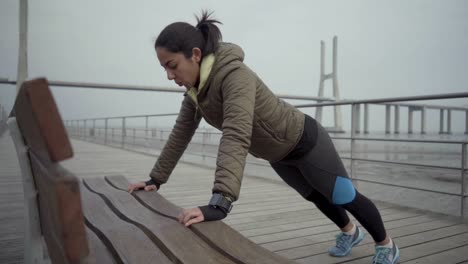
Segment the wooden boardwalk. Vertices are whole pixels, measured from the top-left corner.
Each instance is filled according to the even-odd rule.
[[[225,222],[256,243],[272,251],[301,263],[370,263],[375,245],[368,234],[365,239],[347,258],[333,258],[327,255],[327,248],[333,244],[337,228],[310,203],[302,199],[290,188],[279,181],[267,180],[263,178],[249,176],[244,179],[240,199]],[[468,225],[455,218],[397,206],[384,203],[377,203],[389,233],[394,239],[401,249],[401,263],[468,263]],[[13,145],[7,131],[0,140],[0,263],[22,263],[24,227],[23,210],[23,193],[19,169]],[[100,177],[119,174],[126,176],[130,181],[145,180],[155,161],[154,157],[76,140],[72,140],[75,156],[72,160],[63,162],[63,166],[73,171],[80,177]],[[161,192],[167,199],[182,207],[192,207],[206,204],[210,197],[213,178],[213,170],[180,163],[174,172],[168,184],[162,187]]]

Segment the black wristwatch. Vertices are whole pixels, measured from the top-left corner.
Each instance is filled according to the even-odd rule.
[[[214,193],[211,198],[209,202],[209,205],[214,207],[222,209],[225,213],[229,213],[233,207],[232,203],[220,193]]]

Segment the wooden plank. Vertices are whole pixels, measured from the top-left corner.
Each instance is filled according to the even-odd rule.
[[[317,241],[309,245],[292,248],[285,250],[277,251],[278,254],[295,259],[301,258],[305,258],[304,262],[311,261],[325,261],[329,259],[328,252],[328,248],[334,244],[336,231],[327,234],[323,234],[324,236],[328,235],[328,239],[326,238],[321,239],[320,236],[311,236],[310,238]],[[417,222],[411,225],[391,227],[387,230],[392,238],[395,239],[400,247],[402,246],[400,240],[405,238],[405,236],[429,232],[435,229],[450,227],[452,223],[442,220],[433,221],[422,223]],[[342,258],[348,260],[358,257],[368,256],[374,253],[374,242],[371,236],[367,234],[363,241],[358,246],[353,249],[353,255]]]
[[[468,232],[468,225],[453,225],[440,228],[440,224],[434,223],[434,226],[424,225],[417,225],[400,229],[399,231],[407,235],[394,235],[393,237],[402,252],[401,255],[403,259],[410,256],[406,254],[424,256],[430,254],[430,250],[433,250],[435,244],[442,249],[449,249],[454,247],[453,244],[468,240],[468,234],[463,232]],[[353,249],[353,253],[350,255],[335,261],[326,252],[326,247],[323,247],[320,254],[298,259],[295,260],[299,263],[322,263],[326,262],[331,263],[335,263],[343,261],[350,261],[347,263],[370,263],[375,251],[372,239],[367,236],[361,244]],[[412,246],[414,246],[413,251],[404,249]],[[457,237],[458,233],[464,233],[461,237]],[[421,226],[425,226],[426,231],[421,231],[424,230]],[[316,252],[309,252],[310,256]],[[418,247],[420,245],[424,245],[427,244],[427,246]],[[451,245],[447,247],[442,245]],[[357,258],[360,260],[352,260]]]
[[[255,242],[260,244],[277,241],[294,238],[317,234],[317,232],[328,232],[332,231],[339,232],[337,226],[333,225],[322,224],[322,225],[293,230],[276,232],[263,235],[260,235],[249,237],[251,239]],[[384,221],[391,220],[408,217],[416,215],[415,213],[403,213],[399,214],[385,214],[381,216]]]
[[[92,179],[84,179],[84,184],[91,190],[107,200],[108,205],[113,208],[114,211],[118,213],[121,218],[138,226],[153,242],[157,244],[170,259],[178,263],[236,263],[213,249],[200,238],[188,229],[173,219],[151,211],[142,205],[126,191],[119,190],[106,183],[104,179],[94,178]]]
[[[73,156],[72,148],[56,105],[48,86],[46,79],[37,79],[24,82],[18,94],[14,107],[14,111],[19,127],[27,145],[43,160],[49,160],[56,162],[69,158]]]
[[[335,230],[331,232],[326,232],[318,234],[298,237],[266,243],[262,244],[262,246],[272,251],[289,250],[293,250],[304,249],[305,252],[307,252],[305,256],[314,251],[309,248],[316,248],[316,244],[323,242],[332,241],[328,244],[332,244],[335,238],[337,231]],[[385,226],[388,233],[389,231],[392,235],[396,228],[403,227],[416,224],[421,224],[435,220],[434,218],[430,218],[423,215],[418,215],[413,217],[404,219],[397,220],[385,223]],[[310,246],[308,248],[305,246]]]
[[[277,255],[257,245],[227,225],[220,221],[213,221],[211,222],[204,222],[193,225],[191,229],[213,247],[232,257],[242,263],[293,263],[288,260]],[[173,217],[177,217],[181,209],[168,201],[157,192],[151,192],[137,191],[133,193],[144,205],[148,206],[159,213]],[[105,178],[117,188],[125,190],[129,183],[123,176],[114,176]]]
[[[246,236],[252,237],[257,236],[290,231],[318,226],[321,225],[326,225],[332,223],[332,221],[322,215],[318,214],[319,218],[317,219],[308,219],[308,221],[290,223],[286,224],[274,225],[264,225],[263,227],[259,227],[255,229],[243,230],[241,233]],[[390,220],[409,217],[414,216],[419,214],[412,213],[400,212],[394,209],[388,209],[384,210],[380,210],[382,217],[385,217],[385,220]]]
[[[89,253],[84,225],[84,220],[81,208],[81,200],[79,190],[79,184],[77,178],[70,173],[63,169],[58,165],[50,164],[47,168],[43,166],[33,153],[30,157],[36,185],[39,193],[39,209],[41,228],[48,246],[48,251],[51,258],[54,263],[77,263]]]
[[[252,224],[258,222],[268,222],[269,218],[272,221],[276,220],[294,218],[298,216],[312,216],[316,214],[317,214],[317,209],[312,207],[309,209],[295,211],[291,211],[286,214],[278,214],[272,213],[263,215],[251,216],[248,215],[242,218],[233,219],[229,218],[224,220],[224,222],[231,226],[234,226],[246,224]]]
[[[106,204],[98,195],[90,191],[83,185],[81,189],[84,213],[88,226],[93,226],[93,230],[97,230],[97,236],[106,241],[116,254],[115,258],[122,260],[126,263],[150,263],[157,259],[159,263],[172,263],[162,251],[136,226],[120,219]]]
[[[401,246],[400,251],[400,261],[404,263],[407,259],[410,260],[418,258],[422,258],[429,255],[454,249],[463,246],[468,245],[468,233],[454,234],[456,233],[449,232],[445,237],[437,236],[430,240],[424,239],[426,243],[418,243],[413,245],[407,246]],[[369,257],[351,261],[346,263],[369,263],[373,257],[369,256]],[[301,263],[301,261],[298,262]]]
[[[447,263],[448,259],[452,263],[463,263],[468,262],[468,245],[464,245],[459,247],[445,251],[434,254],[429,255],[422,257],[418,257],[412,260],[405,261],[406,264],[415,264],[419,263],[430,264],[434,264]]]
[[[90,251],[88,256],[82,261],[82,264],[113,264],[117,263],[109,250],[97,236],[95,233],[90,230],[91,229],[86,228],[86,232],[89,244]]]

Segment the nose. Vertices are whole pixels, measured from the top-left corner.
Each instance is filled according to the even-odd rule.
[[[174,80],[175,79],[175,75],[169,70],[167,70],[167,76],[168,80]]]

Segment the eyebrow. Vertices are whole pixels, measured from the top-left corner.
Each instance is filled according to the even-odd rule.
[[[163,67],[167,67],[169,63],[173,61],[171,58],[170,60],[168,60],[163,66],[162,64]]]

